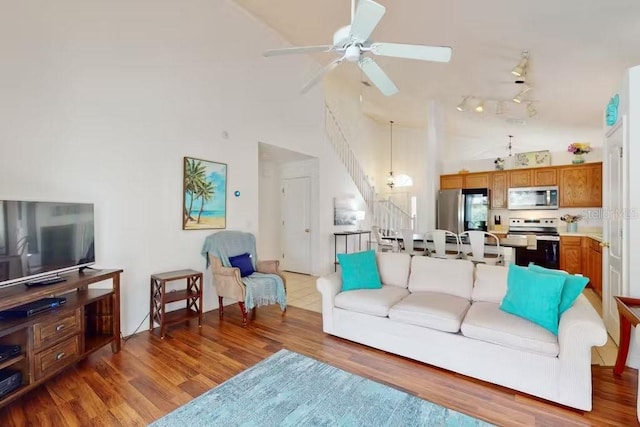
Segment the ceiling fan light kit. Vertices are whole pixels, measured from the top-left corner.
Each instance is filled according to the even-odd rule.
[[[356,7],[355,0],[351,2],[351,23],[337,30],[333,36],[333,45],[297,47],[269,50],[263,54],[267,57],[281,55],[292,54],[326,52],[335,52],[341,56],[323,68],[302,88],[301,92],[305,93],[335,67],[339,65],[344,61],[351,62],[357,62],[360,68],[371,82],[386,96],[391,96],[398,92],[398,88],[372,58],[363,55],[370,52],[375,55],[381,56],[439,62],[450,62],[452,51],[451,47],[388,43],[373,43],[369,38],[372,33],[386,12],[386,8],[372,0],[359,0]]]

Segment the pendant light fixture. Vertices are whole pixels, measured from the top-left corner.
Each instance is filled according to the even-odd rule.
[[[394,121],[391,120],[390,123],[390,169],[386,184],[387,184],[392,190],[395,185],[395,181],[393,173],[392,159],[393,149],[393,127]]]

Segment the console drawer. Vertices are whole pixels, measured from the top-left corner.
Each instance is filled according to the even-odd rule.
[[[80,335],[77,334],[43,351],[34,354],[34,371],[36,380],[40,379],[76,361],[80,352]]]
[[[77,333],[81,331],[81,313],[79,308],[71,312],[67,312],[60,315],[45,322],[35,324],[33,328],[33,346],[35,350],[42,348],[59,341],[64,338]]]

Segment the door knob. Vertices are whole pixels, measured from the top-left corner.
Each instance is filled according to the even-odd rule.
[[[599,246],[602,247],[610,248],[610,243],[608,242],[601,242],[600,241]]]

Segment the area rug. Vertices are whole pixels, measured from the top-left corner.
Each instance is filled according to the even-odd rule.
[[[492,425],[471,417],[429,402],[393,388],[339,369],[305,356],[286,350],[282,350],[230,379],[151,424],[152,427],[175,426],[193,427],[200,426],[453,426],[488,426]]]

